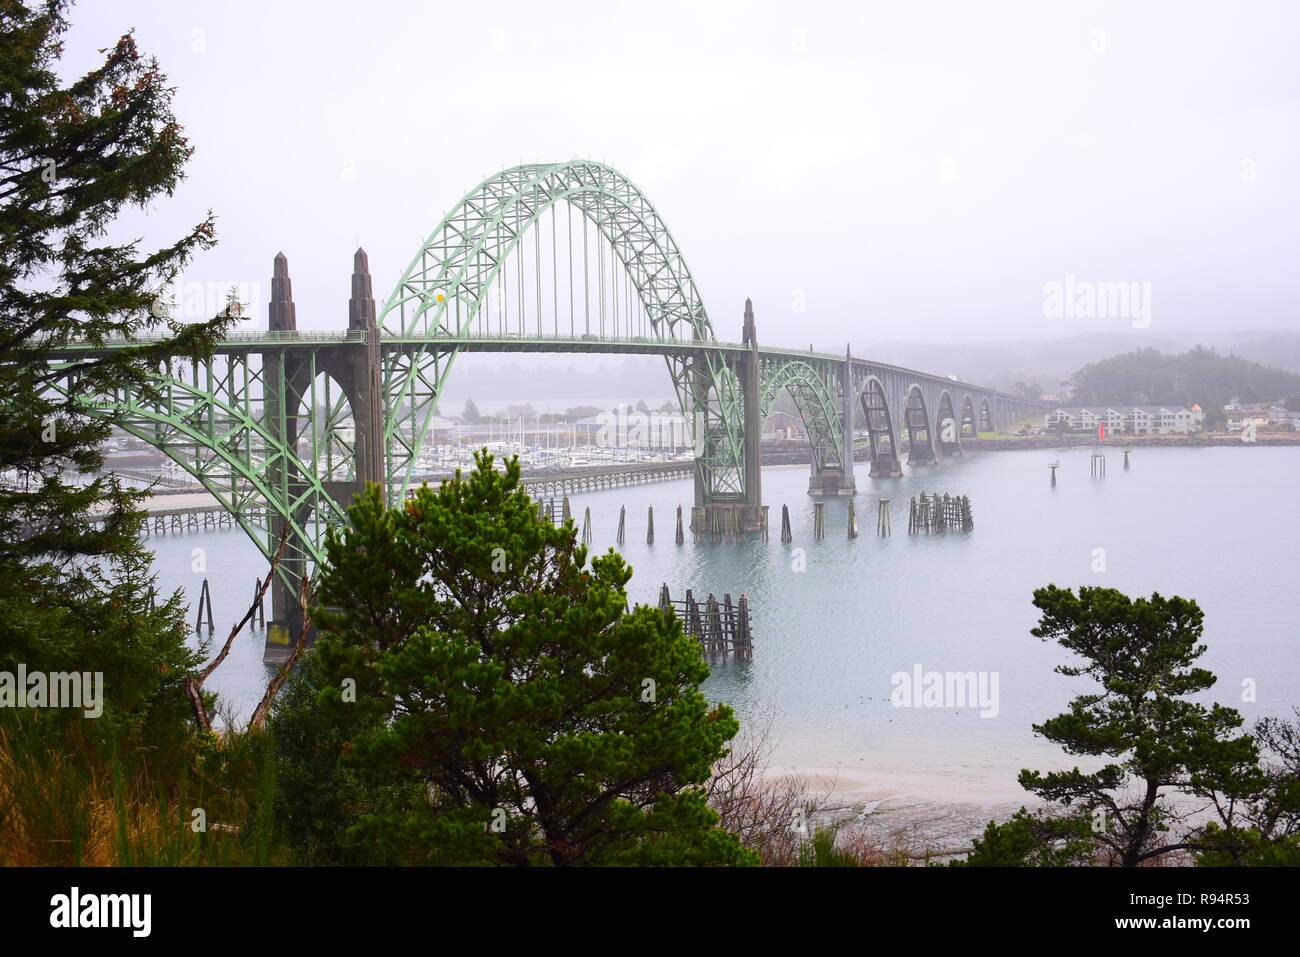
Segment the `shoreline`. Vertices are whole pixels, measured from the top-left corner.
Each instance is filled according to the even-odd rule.
[[[1300,434],[1257,434],[1254,443],[1246,443],[1238,436],[1201,435],[1141,436],[1112,435],[1103,440],[1090,436],[1068,435],[1059,436],[1041,435],[967,439],[961,441],[962,451],[1061,450],[1079,448],[1148,448],[1259,447],[1289,447],[1300,446]]]
[[[1013,782],[1008,787],[955,787],[952,778],[942,781],[922,769],[882,768],[872,771],[841,766],[768,766],[763,775],[773,778],[792,778],[804,784],[809,795],[824,807],[817,816],[851,826],[871,843],[885,849],[906,849],[913,857],[944,859],[968,853],[975,838],[980,837],[990,820],[1001,822],[1013,816],[1019,808],[1039,806],[1037,798]]]

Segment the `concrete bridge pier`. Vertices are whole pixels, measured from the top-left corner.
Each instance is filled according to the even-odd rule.
[[[311,408],[313,376],[324,374],[333,379],[348,401],[354,431],[355,467],[352,474],[323,478],[321,484],[329,498],[346,508],[370,481],[383,486],[385,475],[383,394],[381,384],[381,357],[377,314],[366,252],[358,248],[354,257],[348,327],[351,332],[363,331],[365,335],[341,347],[315,351],[306,346],[263,355],[267,386],[267,412],[274,433],[293,448],[312,438],[317,410]],[[287,659],[302,632],[304,617],[297,591],[307,571],[308,543],[301,540],[301,533],[292,529],[278,574],[271,584],[272,616],[267,628],[264,662],[275,665]],[[295,332],[296,318],[285,256],[276,256],[268,325],[272,331]],[[280,463],[271,466],[272,485],[284,491],[286,501],[301,501],[308,487],[294,464]],[[294,516],[297,529],[306,528],[313,518],[314,504],[306,501]],[[287,521],[283,516],[272,520],[273,547],[277,547]],[[314,639],[314,629],[309,629],[308,640]]]
[[[300,581],[306,567],[301,557],[305,545],[294,532],[287,518],[282,515],[270,517],[271,548],[277,548],[289,525],[288,540],[277,571],[270,585],[272,612],[266,628],[264,659],[267,663],[278,663],[288,657],[302,629],[303,617],[295,589],[290,587],[288,581]],[[263,352],[263,366],[265,381],[265,411],[270,433],[278,439],[297,438],[297,412],[290,394],[303,389],[301,363],[282,352]],[[296,315],[286,257],[281,251],[275,256],[271,286],[271,299],[268,305],[268,328],[274,332],[296,332]],[[287,500],[299,483],[293,464],[282,460],[268,466],[269,484]]]
[[[852,496],[857,492],[854,470],[854,432],[853,427],[854,407],[853,369],[850,349],[846,346],[845,362],[841,365],[839,388],[840,407],[839,412],[839,448],[840,468],[823,468],[818,472],[818,456],[814,453],[808,493],[815,496]]]
[[[908,466],[938,464],[932,432],[920,392],[913,389],[904,408],[904,422],[908,437]]]
[[[868,478],[899,478],[903,475],[898,456],[898,448],[888,401],[883,385],[878,379],[870,377],[858,396],[864,415],[870,445],[871,463]]]
[[[714,528],[737,530],[743,533],[761,532],[765,528],[766,518],[761,495],[761,436],[762,420],[760,377],[760,357],[756,335],[756,327],[751,299],[746,299],[742,343],[750,348],[736,359],[735,372],[740,384],[743,410],[743,455],[744,501],[709,501],[697,470],[695,505],[692,509],[691,530],[698,534],[710,533]]]

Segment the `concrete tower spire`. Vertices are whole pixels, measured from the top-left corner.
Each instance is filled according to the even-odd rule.
[[[372,280],[368,266],[368,257],[363,248],[358,248],[354,255],[354,271],[351,278],[351,297],[349,303],[349,321],[348,326],[349,330],[374,328],[376,324],[376,305],[373,296]]]
[[[273,275],[271,283],[271,299],[268,305],[268,328],[272,331],[296,330],[296,311],[292,296],[291,281],[289,276],[287,258],[283,252],[278,252],[274,258]]]

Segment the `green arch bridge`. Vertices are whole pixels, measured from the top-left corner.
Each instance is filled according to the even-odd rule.
[[[154,395],[83,393],[75,370],[78,359],[138,345],[141,340],[69,345],[57,388],[173,459],[218,499],[269,559],[285,535],[288,542],[273,589],[273,618],[293,629],[298,581],[322,557],[325,528],[344,521],[346,507],[367,482],[381,482],[392,505],[404,500],[455,357],[464,352],[546,352],[652,354],[665,357],[696,457],[693,523],[708,528],[717,513],[728,526],[753,531],[763,527],[758,444],[763,421],[781,392],[789,392],[802,417],[813,450],[810,494],[854,494],[854,418],[868,435],[871,478],[900,477],[904,439],[909,465],[929,465],[960,452],[962,438],[1000,427],[1047,408],[1044,403],[939,376],[850,356],[759,344],[751,304],[746,302],[739,342],[719,338],[675,240],[647,198],[622,173],[596,162],[576,161],[509,168],[479,184],[437,225],[381,308],[376,306],[366,252],[355,253],[347,330],[298,330],[286,258],[275,256],[267,330],[232,334],[207,361],[176,361],[157,370]]]

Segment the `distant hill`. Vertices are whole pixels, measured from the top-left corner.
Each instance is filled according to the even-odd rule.
[[[1207,426],[1217,425],[1222,419],[1222,406],[1234,396],[1245,402],[1259,402],[1283,399],[1300,393],[1300,375],[1231,355],[1223,355],[1212,349],[1199,346],[1181,354],[1165,354],[1153,348],[1145,348],[1125,353],[1086,365],[1067,381],[1071,405],[1140,405],[1173,404],[1184,406],[1199,404],[1205,412]]]
[[[1065,384],[1082,366],[1135,348],[1134,332],[1111,332],[1038,339],[961,341],[941,343],[880,342],[864,347],[854,344],[854,352],[874,359],[943,374],[1013,392],[1015,382],[1038,382],[1046,393],[1064,396],[1069,390]],[[1140,344],[1169,353],[1180,353],[1200,344],[1214,348],[1222,355],[1234,355],[1300,374],[1300,333],[1276,330],[1234,331],[1215,334],[1161,333],[1145,330],[1141,333]]]

